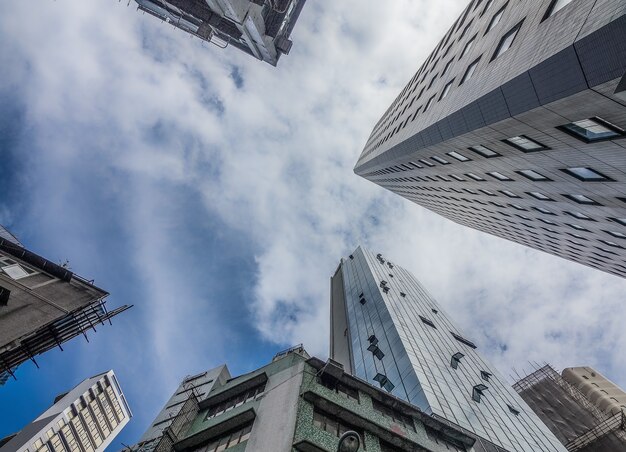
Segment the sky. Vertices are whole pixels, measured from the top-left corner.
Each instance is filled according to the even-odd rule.
[[[136,10],[133,3],[108,0],[0,1],[0,223],[11,229],[28,248],[56,262],[69,261],[71,269],[109,292],[108,307],[134,306],[89,336],[89,344],[81,337],[38,358],[40,369],[27,362],[17,370],[17,379],[0,388],[0,437],[15,431],[43,412],[55,397],[89,376],[114,369],[135,416],[109,449],[136,442],[183,377],[226,363],[234,376],[264,365],[281,349],[302,342],[311,354],[325,358],[328,352],[330,278],[342,258],[362,244],[412,271],[505,376],[532,370],[531,362],[550,362],[557,368],[590,364],[626,388],[625,280],[608,274],[460,226],[356,176],[352,170],[372,128],[466,4],[462,0],[308,1],[292,34],[293,48],[274,68],[233,48],[218,49]]]

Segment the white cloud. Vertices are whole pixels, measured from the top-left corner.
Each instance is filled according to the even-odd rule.
[[[139,342],[118,352],[126,359],[143,351],[141,362],[160,370],[158,387],[145,388],[149,395],[167,392],[198,354],[219,361],[230,330],[218,319],[193,315],[200,308],[204,314],[220,300],[199,298],[200,288],[186,276],[187,268],[168,265],[182,223],[176,208],[183,192],[199,196],[207,210],[195,214],[208,220],[213,215],[254,245],[257,270],[248,290],[255,295],[248,307],[253,324],[262,338],[281,345],[303,342],[313,354],[327,354],[329,280],[339,261],[360,243],[382,252],[415,273],[472,337],[489,347],[488,353],[506,375],[509,367],[524,368],[526,360],[554,362],[558,366],[596,364],[625,387],[626,359],[617,352],[626,341],[621,327],[626,316],[619,299],[626,286],[620,279],[453,224],[354,175],[351,170],[372,127],[466,3],[458,0],[376,2],[372,1],[308,2],[295,30],[293,51],[275,69],[233,49],[222,50],[201,44],[180,31],[109,0],[63,1],[38,4],[28,0],[0,5],[0,39],[6,44],[0,56],[0,89],[15,88],[26,107],[28,127],[40,152],[25,157],[33,166],[27,184],[35,192],[32,210],[49,226],[80,237],[76,247],[90,243],[89,231],[58,216],[77,195],[91,170],[103,182],[101,210],[112,200],[122,203],[126,235],[134,247],[127,256],[142,278],[147,299],[139,301],[143,330],[132,334]],[[245,86],[238,90],[230,76],[233,66],[239,67]],[[96,219],[81,218],[77,207],[73,220],[96,224]],[[207,257],[207,265],[216,265],[224,256]],[[35,174],[48,182],[35,182]],[[207,237],[221,232],[206,230]],[[215,347],[207,351],[208,338]]]

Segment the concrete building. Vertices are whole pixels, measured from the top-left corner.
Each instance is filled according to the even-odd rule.
[[[0,231],[0,384],[6,381],[9,375],[14,375],[15,368],[27,360],[35,361],[36,356],[58,346],[62,348],[63,343],[79,335],[84,335],[97,324],[104,323],[129,307],[123,306],[107,312],[105,299],[108,293],[70,271],[34,253],[26,248],[3,227]]]
[[[362,380],[347,373],[338,363],[311,358],[298,346],[276,356],[272,362],[261,368],[213,386],[207,397],[199,402],[193,395],[187,402],[154,450],[158,452],[212,452],[225,450],[256,452],[336,452],[340,435],[349,430],[356,431],[364,442],[359,450],[373,452],[418,451],[447,452],[471,451],[475,440],[456,429],[423,413],[415,407]]]
[[[171,426],[173,421],[177,418],[186,402],[191,398],[195,400],[200,401],[207,397],[214,386],[220,386],[226,383],[231,377],[230,373],[225,365],[223,365],[214,369],[194,375],[185,378],[167,402],[164,407],[144,434],[136,445],[132,449],[139,452],[151,452],[156,447],[163,436],[165,431]]]
[[[397,397],[408,401],[433,417],[465,431],[477,438],[475,451],[565,451],[564,447],[490,363],[479,353],[478,348],[469,335],[459,329],[413,275],[398,265],[359,246],[348,258],[342,260],[331,281],[331,328],[330,357],[341,363],[356,376],[372,384],[376,384]]]
[[[85,380],[68,392],[57,396],[52,406],[19,432],[0,441],[0,452],[103,452],[129,421],[132,415],[115,375],[112,370]]]
[[[626,393],[595,370],[588,367],[566,368],[560,376],[550,365],[545,365],[516,382],[513,387],[555,435],[566,447],[569,452],[612,452],[626,450]]]
[[[290,36],[306,0],[136,0],[139,10],[146,12],[200,39],[214,44],[222,48],[232,46],[258,59],[276,66],[281,54],[288,54],[292,45]]]
[[[626,94],[626,3],[622,0],[472,0],[375,126],[355,167],[355,173],[455,222],[620,276],[626,276]]]

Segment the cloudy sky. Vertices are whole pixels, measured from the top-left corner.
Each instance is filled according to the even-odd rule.
[[[221,50],[198,40],[114,0],[0,1],[0,219],[31,249],[55,261],[69,260],[72,269],[110,292],[109,307],[132,303],[134,307],[90,336],[90,344],[80,338],[39,358],[41,369],[28,362],[17,371],[18,379],[0,388],[0,436],[15,431],[46,409],[56,395],[88,376],[113,368],[136,415],[111,448],[135,443],[182,377],[226,362],[235,375],[265,364],[279,349],[302,342],[311,354],[327,357],[329,280],[340,259],[361,243],[414,272],[505,375],[531,368],[528,361],[551,362],[558,368],[591,364],[626,387],[626,334],[625,280],[459,226],[353,175],[352,169],[374,124],[463,8],[465,0],[309,1],[293,33],[293,51],[274,68],[232,48]]]

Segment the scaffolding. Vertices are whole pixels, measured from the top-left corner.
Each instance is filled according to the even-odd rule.
[[[193,389],[189,394],[189,398],[185,402],[178,413],[173,419],[170,425],[164,430],[162,435],[158,440],[152,452],[170,452],[174,451],[174,444],[181,439],[187,432],[192,422],[193,422],[199,411],[198,397]]]
[[[626,450],[626,418],[623,411],[614,415],[605,413],[587,399],[580,390],[566,381],[550,365],[546,364],[542,367],[536,366],[535,371],[517,381],[513,386],[516,391],[566,447],[569,452],[615,452],[621,450]]]

